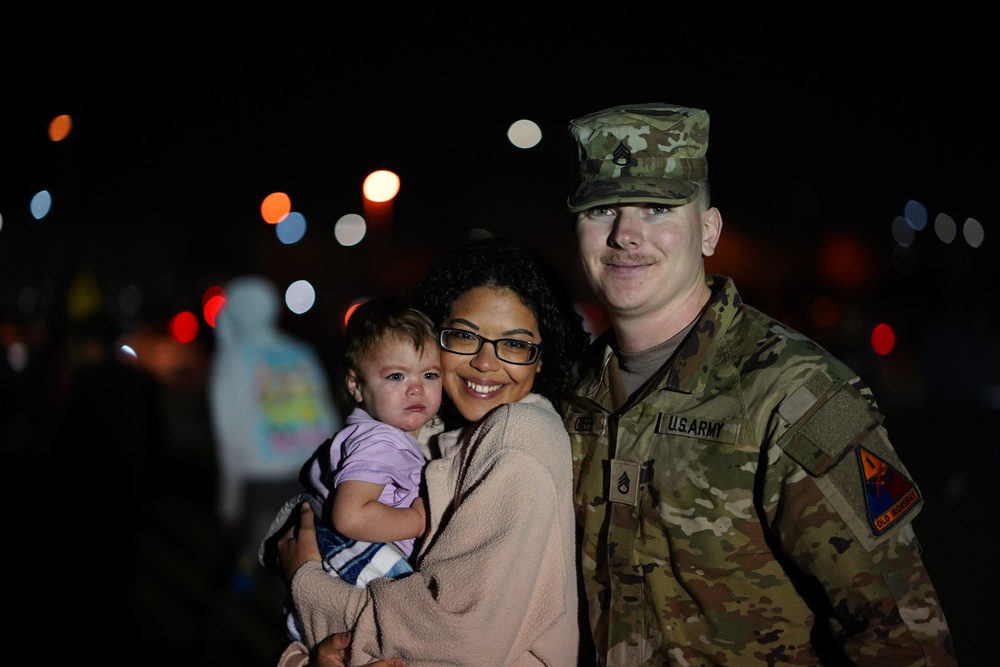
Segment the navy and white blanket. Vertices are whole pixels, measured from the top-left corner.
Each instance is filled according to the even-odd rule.
[[[271,524],[259,548],[258,557],[262,566],[280,576],[280,567],[276,559],[276,541],[297,518],[297,513],[303,501],[309,501],[314,513],[314,522],[319,550],[322,558],[324,571],[356,586],[364,587],[373,579],[381,577],[397,578],[413,572],[412,567],[401,551],[392,543],[373,543],[354,540],[342,535],[322,522],[322,508],[318,499],[310,494],[302,493],[286,501]],[[289,637],[293,640],[301,641],[302,629],[291,600],[286,598],[283,608]]]

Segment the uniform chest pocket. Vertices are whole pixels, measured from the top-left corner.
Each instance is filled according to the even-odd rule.
[[[753,493],[760,454],[758,449],[743,447],[740,438],[740,421],[697,416],[689,413],[681,415],[662,413],[654,430],[643,476],[647,500],[661,524],[660,528],[669,533],[680,531],[694,544],[703,549],[717,549],[719,540],[744,541],[735,533],[746,531],[748,522],[758,523]]]

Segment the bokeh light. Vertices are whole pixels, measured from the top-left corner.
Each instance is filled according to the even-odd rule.
[[[976,248],[980,247],[984,240],[985,231],[981,223],[977,220],[973,218],[968,218],[965,222],[962,230],[964,239],[971,247]]]
[[[72,126],[72,120],[69,115],[64,114],[55,117],[49,124],[48,132],[49,136],[52,141],[60,141],[67,137],[71,130]]]
[[[835,302],[829,296],[819,296],[813,302],[810,309],[810,315],[815,326],[821,329],[831,329],[835,327],[839,321],[840,317],[839,310]]]
[[[197,336],[199,329],[198,321],[195,315],[189,311],[183,311],[173,316],[170,321],[168,327],[168,331],[171,337],[176,341],[183,344],[191,343]]]
[[[263,220],[269,224],[277,224],[283,220],[291,211],[291,203],[290,198],[285,192],[274,192],[267,196],[263,201],[261,205],[261,213]]]
[[[357,308],[364,303],[369,300],[367,297],[363,297],[354,301],[347,309],[344,314],[342,325],[345,330],[348,322],[350,318]]]
[[[94,274],[89,270],[83,270],[73,278],[68,288],[66,296],[66,311],[70,318],[76,320],[82,320],[97,313],[102,307],[103,300],[101,287]]]
[[[541,128],[534,122],[526,119],[522,119],[513,123],[508,129],[507,136],[511,143],[515,146],[522,149],[526,149],[534,147],[541,141],[542,135]]]
[[[205,289],[202,295],[201,300],[203,306],[208,303],[209,300],[216,296],[221,296],[225,297],[225,291],[220,285],[216,284]]]
[[[400,188],[400,178],[394,173],[387,170],[377,170],[368,175],[364,181],[362,190],[365,198],[373,202],[384,202],[392,200],[398,193]]]
[[[226,302],[226,296],[224,291],[219,285],[215,285],[207,289],[203,294],[203,317],[205,321],[210,327],[215,328],[217,316],[224,306]]]
[[[872,331],[870,338],[871,346],[877,354],[884,356],[890,353],[895,346],[896,340],[896,336],[892,327],[885,323],[879,323]]]
[[[910,247],[915,239],[916,234],[908,219],[903,216],[898,216],[892,221],[891,232],[894,240],[898,245]]]
[[[300,314],[304,313],[310,310],[315,303],[316,295],[314,287],[306,280],[299,280],[292,283],[287,289],[285,293],[285,301],[286,305],[293,313]]]
[[[364,218],[357,214],[351,213],[343,216],[335,223],[334,234],[337,241],[342,245],[348,247],[355,245],[361,241],[366,235],[367,226]]]
[[[42,190],[34,195],[30,203],[30,210],[32,215],[36,220],[46,216],[50,212],[52,204],[52,198],[50,194],[47,190]]]
[[[949,215],[945,213],[941,213],[935,218],[934,227],[935,234],[943,243],[950,244],[957,236],[957,226],[953,218]]]
[[[821,276],[829,283],[844,290],[856,290],[871,282],[876,272],[875,262],[868,247],[856,236],[846,233],[835,233],[826,239],[820,250],[818,260],[818,269]]]
[[[118,304],[123,314],[129,317],[134,317],[138,315],[143,301],[143,294],[141,288],[134,283],[124,286],[118,294]]]
[[[307,227],[305,217],[299,212],[291,211],[276,226],[275,230],[278,240],[284,244],[288,245],[296,243],[304,237]]]
[[[21,341],[14,341],[7,349],[6,353],[7,363],[14,372],[23,372],[27,366],[30,359],[30,355],[27,345]]]
[[[904,217],[911,228],[916,231],[920,231],[924,229],[928,220],[928,213],[926,207],[922,204],[914,200],[909,200],[904,207]]]

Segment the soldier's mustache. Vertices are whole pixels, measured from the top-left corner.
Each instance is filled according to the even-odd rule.
[[[633,253],[614,253],[612,254],[606,254],[601,256],[601,262],[605,264],[654,264],[658,260],[649,256]]]

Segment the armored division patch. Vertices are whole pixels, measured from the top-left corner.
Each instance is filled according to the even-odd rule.
[[[912,482],[893,467],[864,447],[859,445],[856,450],[860,470],[865,486],[865,497],[868,520],[875,535],[881,535],[910,511],[919,505],[920,493]]]
[[[778,442],[783,451],[803,467],[864,548],[871,551],[919,513],[923,504],[922,496],[887,439],[880,414],[858,390],[843,380],[835,381],[818,372],[812,374],[803,385],[778,407],[778,414],[791,423]]]

